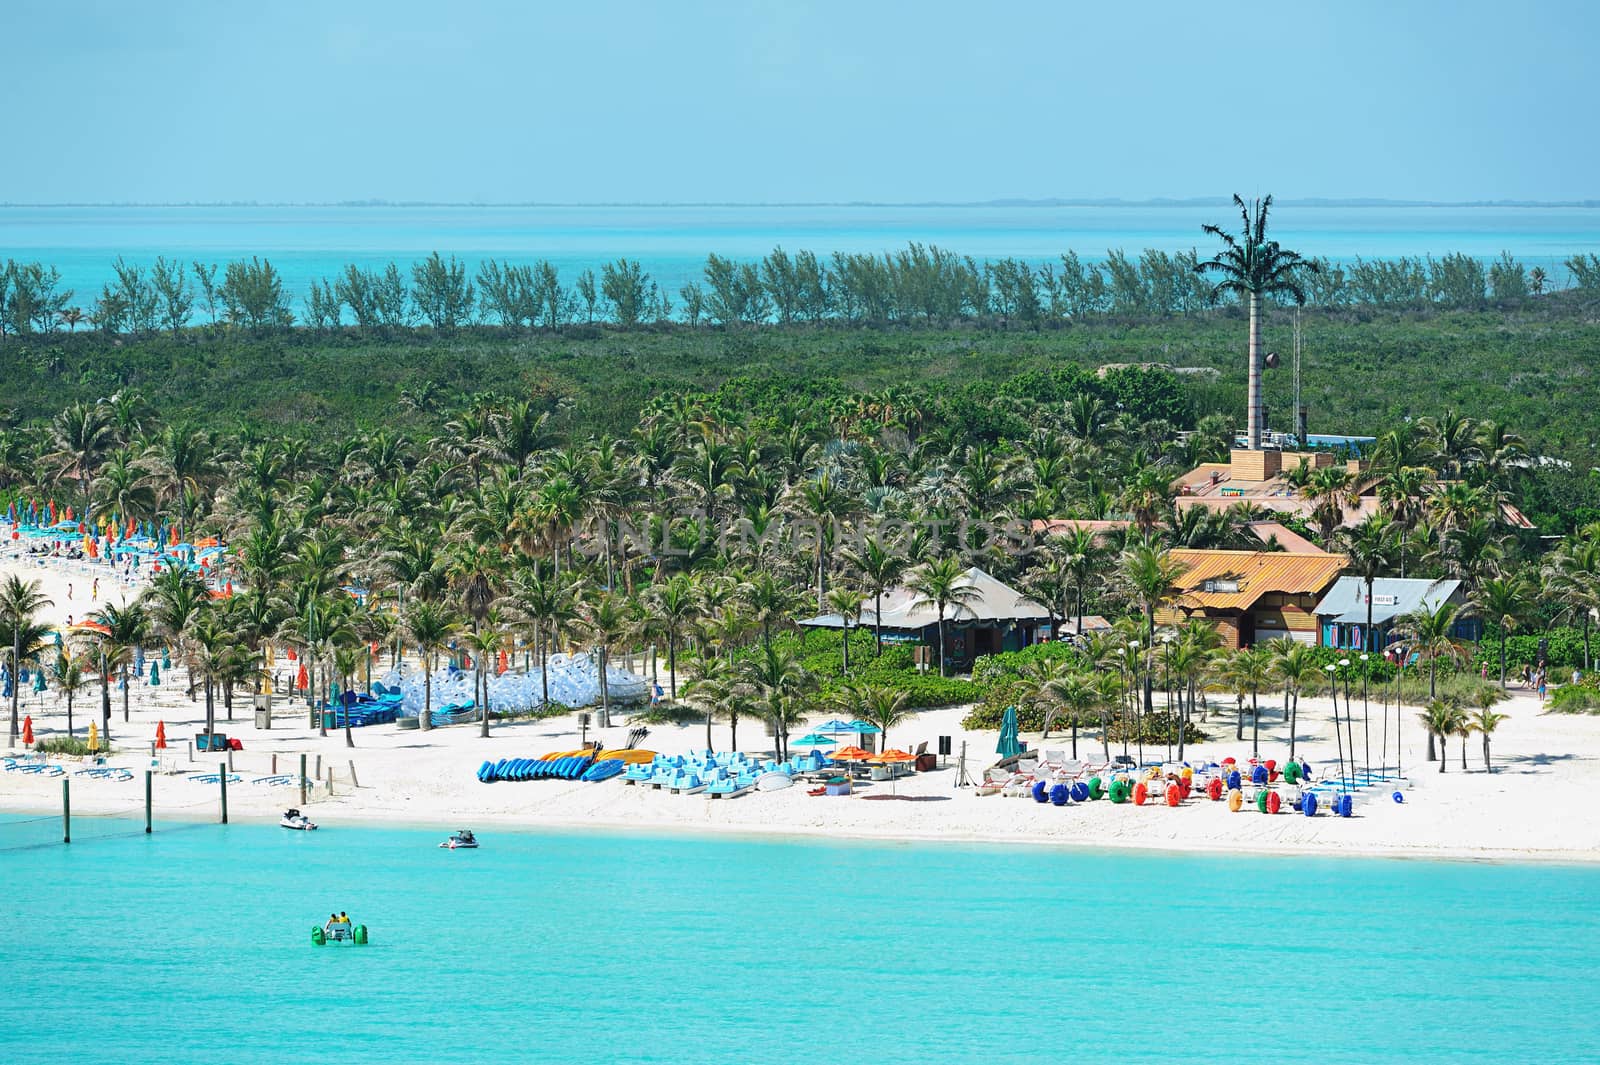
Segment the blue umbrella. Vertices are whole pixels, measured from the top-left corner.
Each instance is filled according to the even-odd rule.
[[[813,732],[817,734],[844,734],[856,731],[850,723],[838,719],[834,719],[814,729]]]
[[[865,734],[877,734],[881,732],[879,728],[871,723],[860,719],[856,719],[848,724],[848,730],[851,732]]]
[[[837,741],[827,736],[817,733],[813,733],[793,741],[793,746],[800,748],[807,748],[836,745]]]
[[[997,753],[1004,757],[1010,757],[1021,753],[1022,747],[1018,738],[1018,724],[1015,706],[1008,706],[1004,713],[997,749]]]

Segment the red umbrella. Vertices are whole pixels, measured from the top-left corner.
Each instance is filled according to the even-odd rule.
[[[309,687],[309,678],[307,670],[303,662],[300,666],[296,682],[296,688],[303,691]]]
[[[498,674],[504,674],[508,669],[508,657],[506,652],[502,648],[498,655],[497,670]]]
[[[33,745],[34,741],[34,736],[31,715],[27,715],[24,719],[22,731],[22,740],[25,746]]]
[[[297,660],[296,652],[291,646],[286,649],[286,656],[288,660],[292,662]]]
[[[164,720],[159,720],[155,735],[155,743],[154,745],[156,749],[167,749],[167,744]]]

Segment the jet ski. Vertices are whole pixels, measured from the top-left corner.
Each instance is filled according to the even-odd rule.
[[[284,813],[280,821],[281,826],[288,829],[305,831],[316,830],[318,826],[296,809],[291,808]]]
[[[440,849],[476,849],[479,845],[472,830],[459,830],[445,841],[439,844]]]

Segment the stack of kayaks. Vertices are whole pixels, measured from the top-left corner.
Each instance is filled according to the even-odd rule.
[[[577,751],[556,752],[537,758],[515,758],[484,762],[476,773],[480,782],[521,781],[549,779],[599,782],[621,774],[633,763],[648,764],[655,752],[627,750],[605,752],[585,749]]]

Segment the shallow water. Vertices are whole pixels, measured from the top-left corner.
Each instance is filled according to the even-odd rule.
[[[260,254],[276,265],[298,306],[313,280],[333,277],[348,263],[371,268],[396,260],[402,268],[436,250],[461,257],[473,267],[488,257],[507,262],[553,261],[569,286],[580,271],[625,256],[639,261],[675,300],[683,282],[699,279],[708,252],[751,261],[780,244],[790,251],[882,253],[918,240],[982,259],[1013,256],[1041,263],[1073,249],[1086,259],[1103,259],[1108,249],[1177,251],[1214,245],[1200,230],[1202,223],[1236,224],[1234,209],[1217,206],[927,206],[239,207],[0,207],[0,257],[55,264],[85,308],[112,277],[116,257],[145,265],[157,256],[214,263]],[[1600,251],[1600,209],[1553,207],[1282,207],[1274,214],[1274,236],[1304,254],[1342,260],[1464,252],[1487,260],[1507,249],[1527,264],[1545,266],[1556,285],[1567,283],[1562,261],[1572,254]]]
[[[600,834],[487,832],[479,852],[438,851],[439,830],[377,828],[297,834],[269,826],[162,825],[148,838],[127,822],[76,820],[74,845],[59,846],[55,823],[0,824],[0,939],[9,1062],[436,1062],[617,1060],[663,1062],[1162,1060],[1258,1057],[1329,1062],[1600,1060],[1593,984],[1600,868],[1111,853],[1006,847],[842,844]],[[313,947],[308,931],[336,907],[370,926],[371,945]]]

